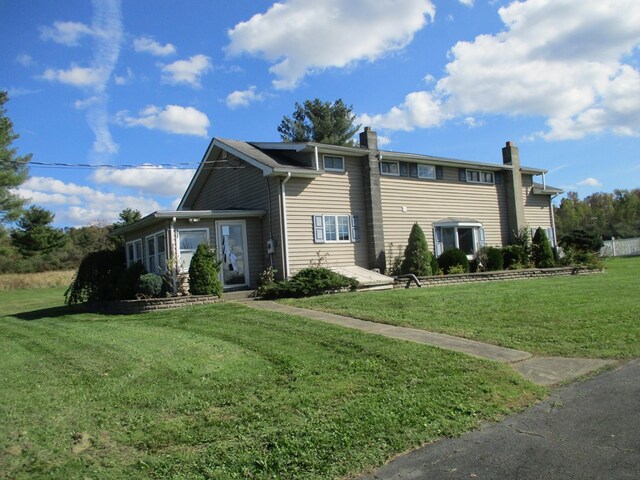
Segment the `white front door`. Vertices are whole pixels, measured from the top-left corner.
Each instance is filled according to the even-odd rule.
[[[219,258],[222,262],[220,266],[222,281],[225,288],[249,286],[249,276],[247,246],[246,225],[245,220],[236,220],[234,221],[216,221],[216,233],[217,249]]]

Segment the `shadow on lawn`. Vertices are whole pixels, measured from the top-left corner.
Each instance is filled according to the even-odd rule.
[[[79,314],[86,313],[86,310],[75,305],[70,306],[62,306],[46,308],[37,310],[5,314],[1,316],[6,317],[14,317],[22,320],[29,321],[40,320],[46,318],[55,318]]]

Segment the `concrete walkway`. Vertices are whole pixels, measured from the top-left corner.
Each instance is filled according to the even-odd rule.
[[[259,301],[246,299],[241,302],[252,308],[300,316],[373,334],[425,344],[456,351],[481,358],[509,364],[524,377],[537,384],[547,386],[565,382],[618,363],[610,360],[549,357],[534,357],[531,353],[493,345],[443,334],[429,332],[422,330],[377,323],[329,313],[289,306],[270,301]]]

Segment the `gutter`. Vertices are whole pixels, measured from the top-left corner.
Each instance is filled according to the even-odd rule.
[[[282,251],[284,263],[284,278],[288,280],[290,270],[288,249],[289,251],[288,238],[287,218],[286,199],[286,192],[285,185],[291,177],[291,172],[287,172],[286,177],[282,179],[281,184],[281,194],[282,210],[283,220],[282,224],[283,230],[283,247]]]

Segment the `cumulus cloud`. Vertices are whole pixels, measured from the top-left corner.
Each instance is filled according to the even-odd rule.
[[[176,49],[174,45],[170,43],[163,45],[159,43],[152,38],[148,37],[139,37],[133,40],[133,47],[136,52],[141,52],[148,53],[155,56],[166,56],[171,55],[176,53]]]
[[[121,111],[116,114],[116,121],[121,125],[128,127],[142,126],[152,130],[155,129],[171,133],[178,134],[202,136],[204,137],[208,136],[207,129],[210,125],[207,115],[192,107],[184,107],[176,105],[167,105],[163,109],[153,105],[149,105],[139,112],[137,117],[132,116],[126,111]]]
[[[439,100],[438,106],[445,117],[471,117],[484,114],[519,116],[537,116],[546,118],[548,132],[537,132],[537,136],[549,140],[578,139],[591,134],[610,132],[621,135],[640,136],[640,72],[631,64],[623,62],[640,46],[640,3],[634,0],[620,0],[614,4],[597,0],[529,0],[511,3],[498,11],[506,29],[495,35],[480,35],[470,42],[457,42],[449,52],[450,61],[445,68],[445,74],[430,92],[421,92]],[[404,107],[394,107],[386,114],[373,115],[374,119],[385,119]],[[413,127],[421,127],[417,117]]]
[[[35,63],[33,59],[29,54],[25,54],[23,53],[16,56],[16,62],[17,62],[24,67],[29,67],[34,65]]]
[[[459,0],[460,3],[468,7],[472,7],[474,4],[474,0]]]
[[[79,45],[79,41],[82,37],[95,35],[94,29],[85,24],[79,22],[65,21],[55,21],[53,26],[46,26],[40,27],[40,38],[43,40],[51,40],[57,43],[69,46],[75,46]]]
[[[104,84],[105,70],[99,67],[81,67],[73,64],[69,69],[46,69],[42,76],[43,79],[50,81],[57,82],[78,87],[92,87],[97,88]]]
[[[385,130],[398,131],[411,131],[417,128],[426,128],[435,127],[441,124],[451,116],[442,105],[441,100],[436,97],[429,92],[422,91],[408,94],[405,98],[405,102],[398,106],[394,106],[390,111],[384,114],[371,115],[365,114],[358,117],[357,122],[366,125]]]
[[[149,195],[180,196],[185,192],[191,179],[195,173],[195,169],[177,169],[147,164],[140,168],[108,169],[98,169],[92,176],[92,180],[99,184],[110,184],[135,189],[141,193]]]
[[[157,201],[142,194],[138,195],[130,195],[113,192],[106,192],[89,187],[65,182],[49,177],[31,177],[15,191],[24,198],[29,198],[34,202],[44,206],[55,213],[55,220],[57,224],[71,226],[80,226],[99,223],[108,224],[117,220],[120,212],[126,208],[136,208],[144,215],[163,208]]]
[[[589,177],[577,183],[577,185],[582,186],[601,187],[602,183],[596,179],[592,177]]]
[[[276,78],[273,82],[274,87],[280,89],[294,89],[304,76],[331,68],[343,68],[360,61],[374,61],[390,52],[402,49],[412,41],[413,37],[435,14],[435,8],[431,0],[381,0],[374,2],[367,0],[327,0],[320,2],[309,2],[305,0],[290,0],[276,3],[263,14],[255,14],[250,20],[236,24],[228,33],[230,42],[226,50],[229,55],[247,54],[263,58],[272,64],[270,71]],[[366,21],[363,21],[363,12],[366,12]]]
[[[196,88],[201,88],[200,78],[206,73],[213,69],[210,58],[204,55],[200,54],[193,56],[186,60],[180,60],[162,67],[162,80],[167,83],[172,84],[186,84]]]
[[[255,86],[250,86],[247,90],[239,91],[235,91],[229,94],[226,99],[226,103],[229,108],[234,109],[241,107],[248,107],[252,103],[257,101],[261,101],[264,99],[264,95],[260,93],[256,93],[258,88]]]

